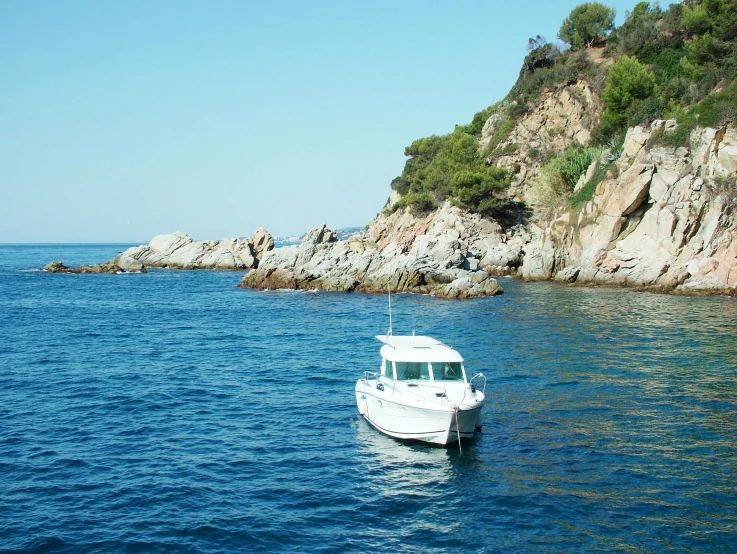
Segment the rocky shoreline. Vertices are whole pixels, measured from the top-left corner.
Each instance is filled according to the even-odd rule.
[[[733,209],[735,189],[729,183],[737,171],[737,133],[731,128],[695,130],[690,139],[691,148],[662,146],[657,140],[666,122],[655,121],[650,128],[636,127],[628,132],[621,155],[598,186],[592,199],[581,208],[558,212],[545,227],[533,227],[533,238],[525,248],[527,254],[520,269],[521,277],[527,279],[554,279],[559,281],[629,286],[637,289],[684,294],[734,294],[737,287],[737,217]]]
[[[458,238],[458,232],[444,229],[426,235],[408,250],[405,244],[393,243],[380,252],[378,245],[368,235],[352,236],[346,240],[337,240],[337,232],[323,225],[308,232],[300,244],[275,249],[273,237],[261,227],[251,239],[227,239],[220,241],[195,241],[182,232],[154,237],[149,244],[130,248],[112,260],[98,264],[71,268],[58,261],[47,264],[42,270],[54,273],[105,273],[146,272],[148,268],[249,270],[238,286],[266,290],[280,289],[371,292],[382,293],[387,291],[423,293],[448,298],[469,298],[501,294],[503,290],[495,279],[479,267],[479,262]]]
[[[539,218],[504,227],[495,221],[461,210],[447,202],[429,215],[418,217],[405,210],[390,211],[400,197],[394,191],[385,208],[369,225],[369,234],[381,250],[400,247],[405,250],[450,232],[477,266],[491,275],[509,275],[530,281],[546,280],[587,285],[624,286],[635,290],[688,295],[734,295],[737,288],[737,211],[733,209],[736,193],[734,182],[737,171],[737,133],[732,127],[696,129],[690,137],[690,148],[665,146],[658,139],[662,133],[674,130],[675,122],[656,121],[649,127],[637,127],[629,130],[617,158],[596,188],[591,200],[576,208],[563,206],[547,218]],[[585,183],[612,153],[605,151],[581,177],[580,184]],[[581,134],[574,127],[567,139],[553,147],[560,150]],[[533,180],[536,169],[531,167],[526,172]],[[526,193],[521,183],[518,188],[520,196]]]
[[[260,289],[288,289],[356,292],[412,292],[459,299],[501,294],[503,290],[495,279],[479,267],[478,261],[458,239],[458,233],[451,230],[425,235],[408,249],[401,243],[393,242],[380,249],[378,244],[369,236],[353,237],[344,241],[336,241],[336,232],[323,225],[310,231],[299,245],[271,250],[264,255],[258,267],[245,275],[239,286]]]
[[[155,236],[148,244],[129,248],[112,260],[93,265],[84,265],[74,268],[65,266],[61,261],[53,261],[46,265],[42,270],[53,273],[105,273],[146,272],[147,268],[195,269],[247,270],[257,267],[259,261],[266,252],[274,248],[274,238],[266,231],[260,227],[251,238],[196,241],[184,232]]]
[[[582,186],[602,164],[609,164],[590,201],[574,208],[564,204],[546,217],[525,199],[541,168],[526,152],[526,142],[498,164],[522,166],[513,194],[531,208],[526,216],[502,223],[461,209],[447,201],[428,215],[416,216],[408,209],[391,209],[402,198],[393,190],[384,209],[368,224],[366,234],[338,241],[336,232],[323,225],[311,230],[299,245],[275,249],[273,237],[261,227],[252,238],[197,242],[184,233],[156,236],[149,244],[128,249],[113,260],[96,265],[67,268],[60,261],[46,265],[45,271],[84,273],[144,272],[149,268],[248,270],[238,286],[260,289],[287,289],[373,292],[406,291],[459,299],[495,295],[503,292],[494,276],[509,275],[526,280],[553,280],[564,283],[631,287],[636,290],[695,295],[735,295],[737,284],[737,197],[737,131],[732,127],[695,129],[687,147],[666,147],[658,137],[675,129],[675,122],[656,121],[649,127],[630,128],[615,161],[608,150],[579,178]],[[508,142],[529,141],[531,131],[553,153],[588,138],[588,127],[595,119],[568,117],[581,108],[565,98],[574,97],[565,90],[550,94],[510,135]],[[542,141],[552,121],[561,131]],[[491,118],[483,130],[485,136],[495,131]]]

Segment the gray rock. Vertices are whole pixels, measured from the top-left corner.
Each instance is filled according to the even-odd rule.
[[[723,282],[714,275],[707,275],[703,277],[691,277],[684,281],[682,285],[678,286],[675,290],[682,292],[705,292],[726,293],[730,293],[730,286]]]
[[[81,266],[75,269],[69,268],[71,272],[85,273],[98,272],[145,272],[145,268],[202,269],[249,269],[257,266],[259,258],[274,248],[274,241],[270,234],[261,228],[255,233],[257,243],[254,251],[254,243],[249,239],[232,239],[196,241],[183,232],[155,236],[148,244],[129,248],[114,259],[94,266]]]
[[[260,261],[264,254],[274,248],[274,240],[270,233],[260,226],[255,232],[253,238],[252,243],[253,257]],[[253,263],[250,267],[254,267]]]
[[[575,282],[580,272],[580,267],[568,266],[555,274],[555,280],[561,282],[566,282],[571,283]]]
[[[401,291],[423,293],[452,298],[466,298],[499,294],[503,292],[496,281],[483,272],[462,269],[461,265],[471,267],[479,263],[473,258],[466,258],[467,247],[459,241],[459,232],[444,229],[419,238],[408,253],[397,241],[387,244],[382,253],[374,241],[368,238],[337,241],[335,232],[323,226],[309,231],[300,246],[276,249],[266,254],[258,267],[245,275],[239,286],[266,289],[288,288],[370,292]]]

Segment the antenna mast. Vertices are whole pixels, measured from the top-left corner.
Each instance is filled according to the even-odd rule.
[[[391,298],[391,289],[392,288],[388,287],[388,291],[389,297],[388,295],[389,301],[389,318],[390,322],[388,334],[390,337],[393,336],[392,327],[392,319]]]

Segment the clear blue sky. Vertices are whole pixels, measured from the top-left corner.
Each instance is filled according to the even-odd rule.
[[[0,242],[146,242],[155,235],[181,230],[200,240],[250,235],[260,225],[276,235],[298,234],[324,222],[332,227],[363,226],[382,208],[390,192],[390,182],[404,167],[404,147],[420,137],[451,132],[455,124],[468,123],[476,112],[503,98],[516,80],[529,37],[540,33],[553,42],[562,21],[579,2],[411,1],[337,2],[159,1],[28,1],[0,2]],[[617,24],[637,2],[606,2],[617,9]]]

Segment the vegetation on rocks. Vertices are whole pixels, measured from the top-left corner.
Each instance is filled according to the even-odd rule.
[[[410,207],[416,212],[428,212],[448,199],[458,206],[493,216],[510,207],[506,193],[516,171],[494,167],[518,147],[507,140],[518,122],[534,107],[542,91],[559,89],[584,80],[593,93],[601,96],[603,112],[599,126],[593,130],[590,145],[573,147],[557,155],[537,149],[530,150],[537,162],[547,160],[529,195],[536,205],[549,208],[566,200],[575,205],[593,194],[592,181],[573,195],[573,188],[585,168],[583,163],[612,142],[621,144],[626,129],[638,125],[647,125],[657,119],[675,119],[678,125],[673,131],[656,133],[651,140],[677,146],[686,144],[692,130],[698,126],[721,127],[735,123],[737,110],[737,0],[684,0],[664,8],[655,3],[639,2],[625,16],[625,22],[618,28],[614,27],[614,9],[597,2],[584,3],[573,9],[563,21],[558,34],[561,44],[552,44],[539,35],[529,39],[525,58],[518,79],[505,99],[478,112],[468,125],[458,125],[452,133],[415,140],[404,152],[408,157],[403,173],[391,185],[403,198],[394,208]],[[607,163],[598,168],[596,176],[603,178]],[[570,165],[574,178],[564,175]]]
[[[578,49],[584,47],[591,47],[597,43],[602,42],[606,36],[614,27],[615,10],[597,2],[582,4],[573,9],[569,16],[565,19],[558,33],[558,38],[570,45],[572,49]]]
[[[561,204],[561,199],[572,193],[581,175],[585,173],[592,162],[601,155],[604,147],[585,147],[575,143],[559,155],[552,157],[543,167],[537,180],[532,184],[529,195],[538,209],[544,212],[551,212]]]
[[[615,130],[621,130],[626,123],[628,118],[627,111],[634,101],[646,99],[652,95],[655,88],[655,78],[651,71],[634,57],[624,55],[614,63],[610,69],[605,82],[605,86],[602,96],[606,108],[602,117],[602,125],[606,125]]]
[[[392,182],[392,187],[404,197],[392,209],[410,207],[415,213],[422,213],[434,209],[445,200],[451,198],[458,206],[489,215],[506,204],[505,192],[511,182],[510,171],[490,165],[479,152],[478,138],[470,133],[479,126],[472,124],[466,127],[459,127],[451,134],[418,139],[405,149],[405,155],[409,157],[402,175]]]
[[[620,59],[611,67],[606,86],[611,86],[613,94],[603,96],[608,116],[603,118],[596,136],[601,143],[637,124],[646,124],[656,119],[676,118],[684,127],[670,140],[684,144],[688,133],[698,124],[719,126],[733,122],[737,111],[737,98],[733,85],[737,72],[737,51],[734,40],[737,35],[737,0],[685,0],[664,10],[647,2],[639,2],[628,16],[626,22],[612,33],[607,42],[606,54]],[[619,72],[618,77],[611,77],[616,67]]]

